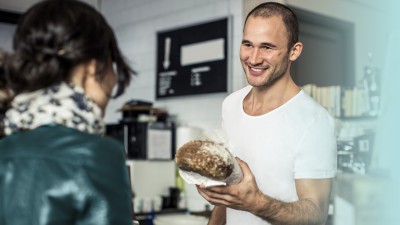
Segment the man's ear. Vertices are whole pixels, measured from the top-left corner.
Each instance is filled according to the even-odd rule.
[[[289,59],[290,61],[294,61],[297,60],[297,59],[300,55],[302,51],[303,45],[301,42],[297,42],[297,44],[296,42],[290,51],[289,55]]]

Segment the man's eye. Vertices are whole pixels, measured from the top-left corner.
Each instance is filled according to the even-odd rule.
[[[242,43],[242,45],[248,48],[252,47],[251,44],[247,43]]]

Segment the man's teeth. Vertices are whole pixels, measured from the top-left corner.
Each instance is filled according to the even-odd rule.
[[[259,72],[263,71],[262,70],[262,69],[249,67],[254,71]]]

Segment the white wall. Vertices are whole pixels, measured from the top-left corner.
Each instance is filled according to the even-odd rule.
[[[242,16],[242,0],[148,0],[144,1],[136,0],[102,0],[101,5],[101,10],[115,31],[121,48],[123,52],[131,62],[133,67],[138,73],[125,95],[111,102],[106,113],[106,122],[116,122],[121,118],[120,114],[114,112],[126,102],[131,99],[140,99],[154,102],[155,107],[164,108],[171,114],[177,116],[179,123],[202,128],[206,132],[220,127],[220,111],[222,100],[228,93],[209,94],[194,96],[179,97],[156,101],[155,97],[156,57],[156,32],[212,20],[232,15],[233,29],[232,33],[234,49],[231,55],[233,64],[231,68],[229,90],[235,90],[243,86],[242,69],[239,63],[238,51],[241,38]]]
[[[0,9],[7,11],[18,12],[22,12],[24,11],[32,5],[40,1],[41,0],[11,0],[13,1],[7,0],[0,0]]]

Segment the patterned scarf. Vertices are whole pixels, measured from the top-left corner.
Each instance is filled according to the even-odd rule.
[[[5,125],[5,133],[8,135],[21,130],[31,130],[40,126],[53,123],[63,125],[83,132],[92,133],[103,135],[105,128],[101,110],[96,103],[86,96],[84,90],[80,87],[74,86],[70,84],[62,83],[47,88],[28,93],[23,93],[18,95],[13,99],[12,106],[7,112],[4,123]]]

